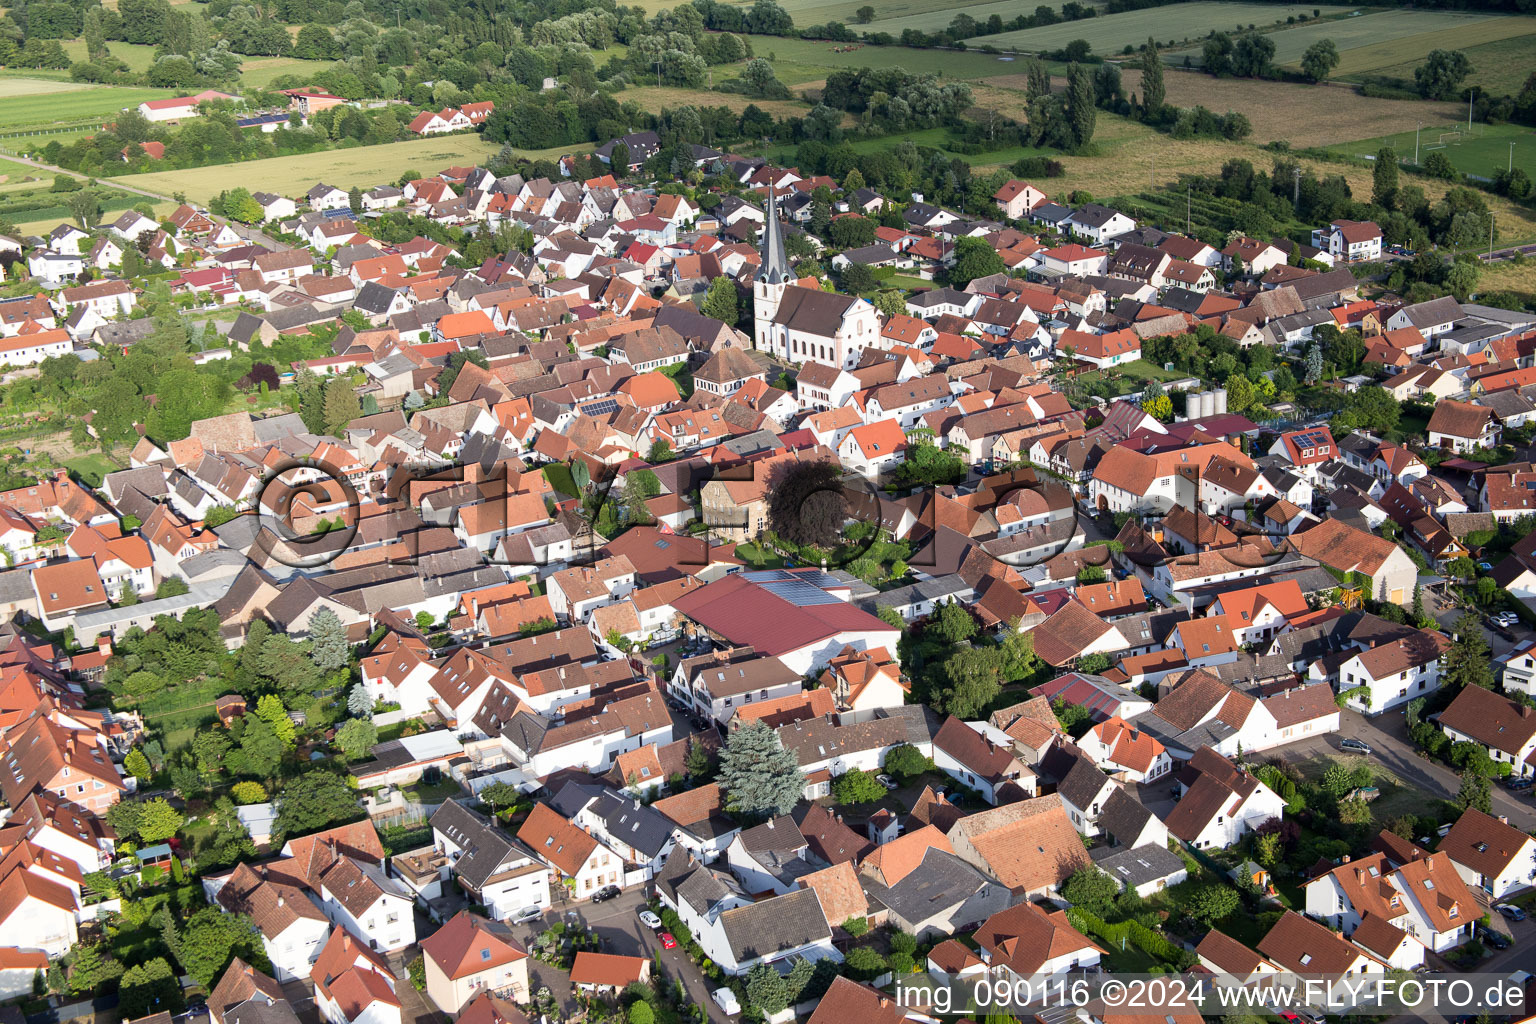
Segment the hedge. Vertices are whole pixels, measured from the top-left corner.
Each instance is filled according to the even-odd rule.
[[[1080,908],[1068,909],[1068,917],[1075,927],[1096,937],[1113,946],[1127,941],[1151,956],[1180,969],[1184,968],[1192,958],[1190,953],[1164,936],[1133,920],[1110,923]]]

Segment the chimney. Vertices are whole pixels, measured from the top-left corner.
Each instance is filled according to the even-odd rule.
[[[1507,816],[1502,814],[1498,816],[1498,821],[1503,824],[1507,825],[1509,824],[1509,820]]]
[[[1352,857],[1348,854],[1343,855],[1341,863],[1350,863]]]
[[[773,818],[770,818],[767,822],[767,828],[771,830],[775,829],[775,822]]]
[[[277,902],[277,906],[281,907],[285,906],[285,900],[283,896],[279,896]]]

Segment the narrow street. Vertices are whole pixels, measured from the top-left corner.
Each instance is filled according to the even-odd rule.
[[[634,887],[613,899],[597,905],[581,899],[557,905],[541,920],[527,925],[509,925],[520,942],[530,944],[539,933],[557,920],[575,920],[593,929],[602,940],[602,952],[652,958],[657,952],[669,978],[681,978],[691,1003],[705,1007],[714,1024],[728,1024],[730,1019],[710,997],[711,988],[697,966],[690,962],[681,948],[664,950],[657,935],[639,921],[638,912],[647,905],[641,887]],[[555,994],[568,990],[568,982],[562,988],[550,982],[564,981],[566,973],[534,961],[530,970],[532,986],[548,985]]]

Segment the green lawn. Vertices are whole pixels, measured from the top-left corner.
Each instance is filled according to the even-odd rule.
[[[1469,135],[1465,123],[1427,125],[1417,132],[1421,164],[1429,152],[1443,152],[1461,173],[1490,178],[1511,164],[1525,169],[1536,178],[1536,131],[1526,127],[1509,124],[1497,125],[1474,123]],[[1384,146],[1392,146],[1402,161],[1412,162],[1415,149],[1415,130],[1409,127],[1400,133],[1328,147],[1331,151],[1351,156],[1372,157]]]
[[[276,78],[285,75],[308,77],[334,66],[334,62],[309,60],[291,57],[252,57],[245,59],[242,65],[240,80],[244,87],[255,89],[268,89]]]
[[[566,464],[550,463],[543,467],[542,472],[545,478],[555,490],[568,497],[574,497],[578,495],[578,490],[572,477],[570,468]]]
[[[776,553],[753,542],[746,542],[737,545],[734,552],[754,569],[783,568],[783,559]]]
[[[108,48],[110,55],[126,63],[132,71],[140,73],[146,72],[153,63],[156,56],[155,47],[147,44],[133,44],[117,41],[109,41]],[[88,54],[86,45],[83,39],[62,41],[63,47],[72,61],[86,61]]]
[[[121,468],[110,457],[100,453],[92,453],[63,460],[64,466],[76,474],[88,485],[94,488],[99,487],[104,476]]]

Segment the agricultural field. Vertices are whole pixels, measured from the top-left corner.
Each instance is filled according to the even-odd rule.
[[[21,234],[44,234],[62,222],[73,221],[73,215],[67,206],[62,203],[62,196],[59,205],[53,207],[31,210],[16,214],[16,227]],[[102,222],[113,220],[117,215],[142,203],[151,202],[157,217],[167,215],[175,209],[176,204],[171,202],[153,202],[140,195],[110,190],[101,195]],[[0,201],[0,211],[4,210],[4,203]]]
[[[171,90],[90,85],[19,78],[0,79],[0,131],[9,134],[24,131],[42,131],[59,127],[99,121],[142,102],[172,95]]]
[[[1200,72],[1175,72],[1171,69],[1165,75],[1166,102],[1183,107],[1203,105],[1219,113],[1238,112],[1248,117],[1254,129],[1250,140],[1260,145],[1282,139],[1296,148],[1328,146],[1387,133],[1426,120],[1449,123],[1466,110],[1455,102],[1440,103],[1367,97],[1344,85],[1312,85],[1244,79],[1217,79]],[[1127,93],[1141,93],[1141,72],[1127,68],[1121,75]],[[986,82],[1023,88],[1022,76],[1007,80],[991,79]]]
[[[984,54],[976,51],[962,52],[892,46],[860,46],[848,52],[835,52],[848,44],[760,35],[748,35],[754,55],[772,60],[779,80],[793,87],[824,78],[828,70],[866,67],[879,68],[899,67],[913,73],[930,73],[951,79],[972,80],[1003,73],[1017,64],[1013,57]]]
[[[1500,291],[1512,291],[1526,295],[1529,301],[1536,301],[1536,262],[1528,258],[1520,264],[1508,261],[1484,265],[1479,278],[1478,287],[1479,292]]]
[[[644,110],[659,111],[688,105],[713,107],[724,106],[738,113],[752,104],[776,117],[803,117],[810,107],[800,99],[771,100],[757,99],[736,93],[714,92],[701,96],[698,90],[679,87],[631,86],[619,94],[622,102],[637,102]],[[702,139],[703,144],[712,144],[712,139]]]
[[[9,193],[38,187],[40,183],[51,185],[53,177],[51,173],[27,165],[0,159],[0,194]]]
[[[1523,167],[1531,176],[1536,176],[1536,131],[1521,126],[1474,124],[1469,135],[1465,121],[1427,123],[1418,134],[1420,161],[1430,152],[1443,152],[1462,173],[1489,179],[1508,166]],[[1392,146],[1402,160],[1412,161],[1415,150],[1415,131],[1406,130],[1382,136],[1331,146],[1332,151],[1371,159],[1382,146]]]
[[[963,13],[982,24],[995,13],[1006,21],[1023,13],[1027,9],[1013,0],[996,0],[991,2],[966,5],[958,4],[935,7],[931,10],[902,12],[904,8],[927,6],[919,3],[875,5],[878,13],[874,21],[865,26],[857,26],[857,30],[873,32],[883,31],[899,36],[902,31],[910,28],[932,33],[946,28],[956,15]],[[1045,5],[1059,9],[1061,1]],[[850,3],[846,7],[854,9],[860,4]],[[1029,6],[1026,11],[1032,14],[1036,6]],[[812,19],[808,24],[818,24],[820,19]],[[1092,2],[1085,6],[1098,6]],[[834,8],[844,4],[833,4]]]
[[[1276,46],[1276,63],[1295,68],[1308,47],[1322,39],[1333,39],[1342,59],[1332,78],[1355,78],[1388,75],[1411,77],[1412,69],[1435,48],[1461,49],[1531,36],[1532,49],[1526,52],[1536,56],[1536,18],[1512,16],[1506,17],[1446,11],[1411,10],[1371,11],[1366,7],[1344,16],[1279,28],[1271,34]],[[1199,42],[1165,55],[1166,62],[1176,65],[1187,60],[1196,67],[1203,61]],[[1216,21],[1212,27],[1227,28],[1225,24]]]
[[[476,164],[491,158],[501,147],[472,134],[432,138],[263,159],[241,163],[236,176],[228,165],[142,173],[110,180],[167,195],[181,192],[194,202],[204,203],[234,184],[296,197],[321,180],[338,187],[369,186],[393,182],[410,169],[429,175],[447,166]],[[529,155],[553,158],[582,147],[561,147]]]
[[[1172,46],[1204,39],[1212,29],[1231,29],[1239,25],[1284,23],[1288,17],[1303,15],[1310,17],[1314,7],[1299,5],[1266,5],[1221,2],[1192,2],[1107,15],[1085,20],[979,37],[970,41],[973,46],[991,45],[1028,52],[1059,49],[1075,39],[1086,39],[1097,54],[1117,54],[1126,46],[1140,46],[1151,36],[1161,44]]]

